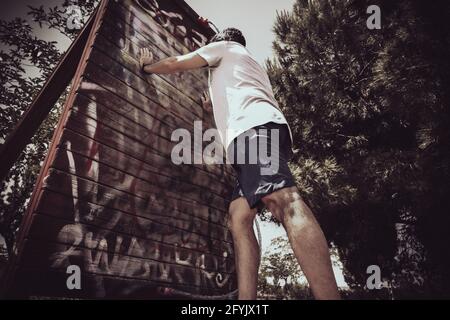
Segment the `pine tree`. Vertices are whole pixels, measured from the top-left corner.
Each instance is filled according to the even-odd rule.
[[[449,265],[449,255],[444,248],[449,239],[448,197],[449,193],[448,174],[449,156],[448,152],[449,120],[448,73],[449,35],[444,26],[450,7],[445,1],[438,1],[424,5],[421,1],[367,1],[297,0],[292,11],[279,13],[274,28],[276,39],[274,43],[275,59],[266,62],[276,96],[293,130],[295,147],[299,150],[294,160],[293,169],[301,192],[314,209],[328,238],[337,247],[345,269],[346,282],[354,289],[363,289],[367,278],[366,269],[369,265],[379,265],[384,278],[394,290],[394,297],[406,297],[403,292],[439,296],[450,292],[450,277],[443,272]],[[366,25],[368,5],[377,4],[382,11],[382,29],[369,30]],[[433,237],[433,230],[439,231]]]

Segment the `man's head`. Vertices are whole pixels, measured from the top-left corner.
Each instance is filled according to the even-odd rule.
[[[232,41],[237,42],[243,45],[244,46],[246,46],[246,41],[241,31],[235,28],[227,28],[222,31],[216,34],[209,42],[210,43],[222,41]]]

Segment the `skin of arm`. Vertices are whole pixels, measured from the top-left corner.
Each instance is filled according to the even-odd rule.
[[[201,68],[207,66],[207,61],[202,58],[202,57],[195,53],[191,53],[184,55],[179,56],[175,56],[163,59],[153,64],[153,56],[148,49],[143,48],[145,49],[141,49],[141,63],[145,65],[143,69],[146,73],[169,74],[195,69]]]

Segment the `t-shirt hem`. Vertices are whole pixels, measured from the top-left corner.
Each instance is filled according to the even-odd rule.
[[[233,140],[237,138],[238,136],[246,131],[258,126],[266,124],[272,122],[279,124],[285,124],[288,128],[290,138],[291,142],[291,148],[293,152],[293,138],[291,129],[289,125],[286,120],[272,119],[265,119],[267,120],[263,120],[255,121],[249,124],[242,128],[236,133],[227,138],[226,141],[225,151],[227,152],[229,147]]]

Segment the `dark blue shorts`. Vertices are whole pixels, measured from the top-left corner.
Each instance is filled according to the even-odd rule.
[[[228,148],[228,156],[237,175],[237,181],[232,196],[231,201],[241,197],[245,197],[250,207],[260,209],[264,207],[261,199],[267,195],[284,188],[295,186],[295,181],[288,166],[288,162],[292,156],[291,140],[287,125],[269,122],[246,131],[233,141]],[[274,130],[278,131],[278,140],[276,133],[271,133]]]

